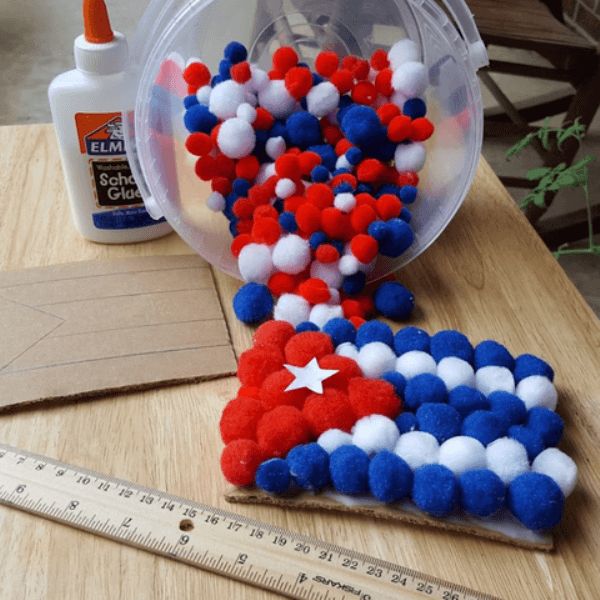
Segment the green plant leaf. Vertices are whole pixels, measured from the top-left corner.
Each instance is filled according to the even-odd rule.
[[[549,167],[541,167],[532,169],[527,172],[526,177],[529,181],[535,181],[541,179],[553,170]]]
[[[536,134],[532,132],[528,134],[507,150],[506,155],[505,153],[506,160],[510,161],[514,157],[519,155],[526,147],[530,145],[534,138],[535,138]]]
[[[552,130],[549,126],[549,120],[550,119],[546,118],[542,127],[538,131],[537,136],[541,143],[544,150],[548,151],[550,148],[550,135]]]

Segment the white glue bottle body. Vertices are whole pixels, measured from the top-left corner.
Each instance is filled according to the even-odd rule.
[[[83,237],[95,242],[113,244],[139,242],[163,236],[173,231],[167,222],[153,220],[146,211],[143,200],[132,174],[126,155],[122,115],[131,114],[133,102],[131,86],[127,76],[128,50],[126,39],[122,34],[112,31],[103,0],[85,0],[84,5],[85,34],[78,37],[74,45],[76,69],[57,76],[49,86],[49,97],[52,115],[57,135],[73,220],[76,228]]]

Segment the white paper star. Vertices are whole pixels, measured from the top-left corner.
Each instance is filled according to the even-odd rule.
[[[286,364],[283,366],[294,375],[295,379],[289,384],[285,390],[286,392],[304,388],[308,389],[315,393],[322,394],[323,390],[322,382],[332,376],[339,372],[334,370],[321,369],[315,357],[308,364],[303,367],[299,367]]]

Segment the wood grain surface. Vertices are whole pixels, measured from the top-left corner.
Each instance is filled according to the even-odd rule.
[[[396,562],[506,598],[597,598],[600,587],[600,518],[598,450],[600,443],[600,327],[597,319],[517,209],[485,161],[481,163],[471,194],[448,229],[429,251],[402,271],[401,278],[415,293],[419,304],[413,322],[430,330],[455,326],[476,341],[492,336],[517,353],[528,351],[541,354],[556,367],[561,413],[567,422],[563,447],[580,466],[580,484],[567,503],[567,514],[556,533],[556,549],[553,553],[537,552],[448,532],[388,523],[350,515],[278,510],[265,506],[235,506],[238,512]],[[0,414],[0,439],[4,442],[200,501],[231,508],[222,497],[227,488],[218,471],[218,457],[221,447],[217,428],[220,410],[237,388],[234,377],[217,381]],[[45,598],[65,600],[98,599],[270,598],[274,596],[188,567],[2,507],[0,514],[0,597],[13,600]],[[0,178],[0,265],[4,270],[85,259],[152,254],[181,254],[189,250],[175,234],[151,243],[128,246],[103,246],[85,242],[72,229],[52,127],[36,125],[0,128],[0,145],[3,157]],[[237,351],[247,347],[251,334],[227,316]],[[218,287],[227,311],[236,283],[229,278],[216,273]]]

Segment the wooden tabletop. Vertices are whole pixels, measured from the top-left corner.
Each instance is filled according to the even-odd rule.
[[[402,271],[401,279],[414,291],[419,305],[412,323],[433,331],[450,327],[464,331],[474,342],[490,337],[505,343],[515,354],[527,351],[540,354],[555,366],[561,414],[566,420],[566,432],[562,446],[580,466],[580,484],[566,504],[566,516],[556,532],[556,550],[549,554],[445,532],[342,515],[287,511],[267,507],[235,506],[236,511],[472,587],[505,598],[596,598],[600,587],[600,466],[597,462],[600,443],[600,328],[598,320],[515,206],[487,163],[482,160],[473,188],[462,209],[436,245]],[[236,390],[236,379],[229,378],[211,382],[28,409],[0,414],[0,438],[2,442],[210,504],[227,506],[221,495],[227,487],[217,468],[221,445],[217,426],[221,408]],[[140,551],[0,506],[0,598],[80,600],[101,599],[270,598],[274,595]],[[154,254],[178,254],[191,252],[175,234],[150,243],[127,246],[96,245],[82,240],[72,228],[53,130],[49,124],[0,128],[2,159],[0,179],[0,268],[15,269],[78,260]],[[228,315],[237,352],[249,346],[249,332]],[[216,272],[220,295],[227,310],[237,282]]]

